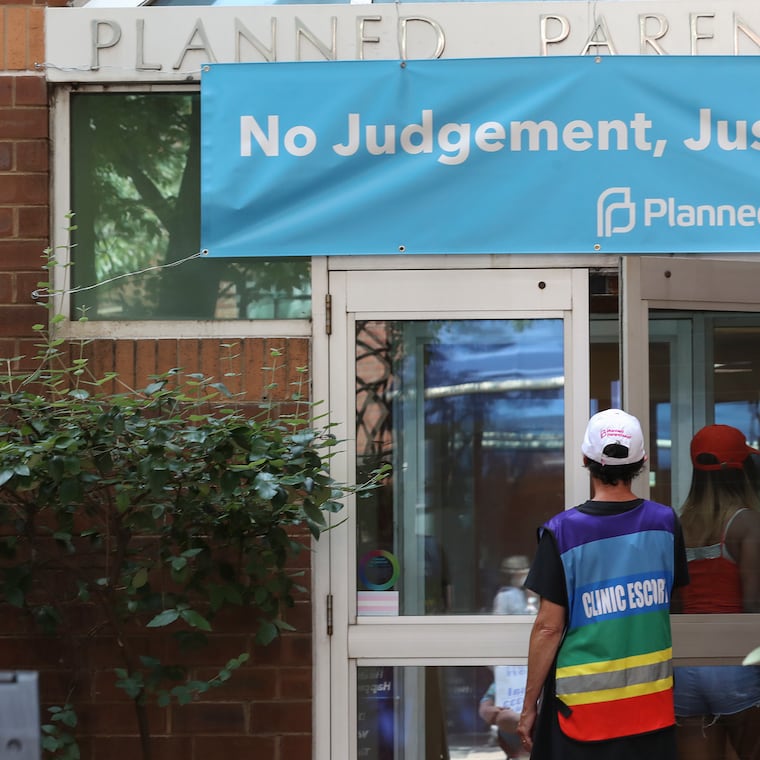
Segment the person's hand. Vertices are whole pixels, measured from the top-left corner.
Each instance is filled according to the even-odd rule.
[[[503,733],[513,734],[516,732],[519,718],[519,714],[510,708],[501,708],[495,718],[495,724]]]
[[[521,744],[525,751],[531,753],[533,746],[533,735],[537,714],[537,710],[535,705],[531,707],[524,705],[517,726],[517,732],[520,738]]]

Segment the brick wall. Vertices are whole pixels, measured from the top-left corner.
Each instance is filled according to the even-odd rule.
[[[8,347],[15,356],[19,348],[18,339],[31,335],[30,326],[40,318],[40,309],[33,304],[31,294],[42,275],[40,268],[42,251],[48,244],[49,201],[48,197],[49,171],[48,108],[46,84],[43,73],[35,69],[35,63],[44,61],[44,7],[18,3],[3,3],[0,7],[0,347],[4,356]]]
[[[33,323],[44,321],[45,314],[30,296],[42,277],[42,252],[49,244],[50,195],[50,156],[48,94],[44,76],[34,65],[44,60],[44,3],[0,2],[0,358],[34,354]],[[248,651],[252,658],[226,686],[215,690],[204,700],[186,707],[151,712],[154,760],[200,760],[211,757],[269,760],[307,759],[311,757],[311,605],[307,597],[298,602],[289,619],[298,628],[262,650],[251,643],[252,612],[244,612],[219,631],[210,650],[216,663],[225,654],[232,656]],[[36,631],[5,604],[0,604],[0,669],[28,669],[40,672],[40,697],[43,708],[73,698],[81,721],[77,732],[84,760],[133,760],[140,758],[135,719],[129,702],[113,685],[112,660],[104,654],[114,642],[83,639],[74,659]],[[95,373],[113,369],[133,388],[147,384],[148,376],[181,365],[219,378],[229,371],[217,340],[102,340],[94,340],[86,350]],[[296,368],[308,364],[309,342],[305,340],[240,340],[232,368],[233,376],[223,378],[233,392],[242,392],[250,402],[266,397],[265,383],[276,382],[275,393],[284,398],[301,377]],[[261,372],[272,347],[282,352],[274,378]],[[199,678],[209,674],[209,652],[189,663]],[[309,586],[309,555],[302,554],[303,585]],[[53,0],[47,4],[65,6],[65,0]]]

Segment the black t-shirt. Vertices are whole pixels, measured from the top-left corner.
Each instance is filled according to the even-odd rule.
[[[560,729],[553,697],[555,691],[554,678],[553,666],[544,686],[544,697],[534,734],[534,746],[530,760],[645,760],[672,760],[676,757],[675,726],[649,733],[598,742],[580,742],[569,738]],[[525,585],[540,596],[567,609],[568,603],[564,569],[554,537],[549,531],[543,531],[532,566]],[[676,516],[674,552],[674,587],[688,584],[688,570],[684,542],[679,520]],[[589,501],[577,507],[586,513],[600,515],[620,513],[639,506],[644,499],[636,499],[632,501],[620,502]]]

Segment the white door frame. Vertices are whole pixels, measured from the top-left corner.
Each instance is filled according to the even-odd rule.
[[[565,381],[566,503],[577,503],[588,496],[588,480],[578,461],[577,442],[581,440],[588,416],[589,381],[588,269],[557,269],[561,262],[553,258],[554,268],[537,268],[535,257],[522,262],[532,264],[527,270],[511,266],[483,267],[482,257],[461,259],[456,266],[449,257],[440,257],[442,266],[398,271],[380,268],[368,273],[365,260],[355,269],[331,269],[333,261],[315,260],[313,278],[325,291],[314,294],[313,399],[330,399],[330,417],[336,436],[348,445],[331,463],[337,480],[350,480],[355,467],[352,445],[355,405],[353,334],[356,314],[362,319],[468,318],[563,317],[565,326]],[[352,506],[350,499],[347,511],[333,516],[335,526],[318,541],[313,561],[314,617],[314,760],[356,759],[356,665],[438,665],[525,664],[532,617],[525,616],[495,617],[480,616],[357,618]],[[462,641],[477,642],[477,656],[462,656]],[[336,266],[351,264],[343,258]],[[519,653],[505,658],[504,652]]]

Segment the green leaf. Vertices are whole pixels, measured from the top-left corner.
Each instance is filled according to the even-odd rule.
[[[273,498],[278,492],[277,482],[275,476],[270,473],[265,472],[263,473],[258,473],[254,480],[253,488],[262,499],[269,500]]]
[[[3,595],[7,603],[17,608],[21,608],[24,606],[25,596],[22,590],[16,586],[6,586],[3,590]]]
[[[211,631],[212,629],[210,624],[204,617],[194,610],[182,610],[180,615],[184,621],[188,623],[191,627],[206,631]]]
[[[165,627],[175,622],[180,616],[180,612],[175,609],[167,609],[157,615],[147,623],[147,627],[151,628],[154,627]]]
[[[267,620],[261,620],[256,635],[256,643],[265,646],[272,642],[278,635],[278,629],[273,623]]]
[[[142,588],[147,583],[148,577],[148,572],[147,568],[143,567],[138,570],[132,577],[132,588],[137,589]]]

